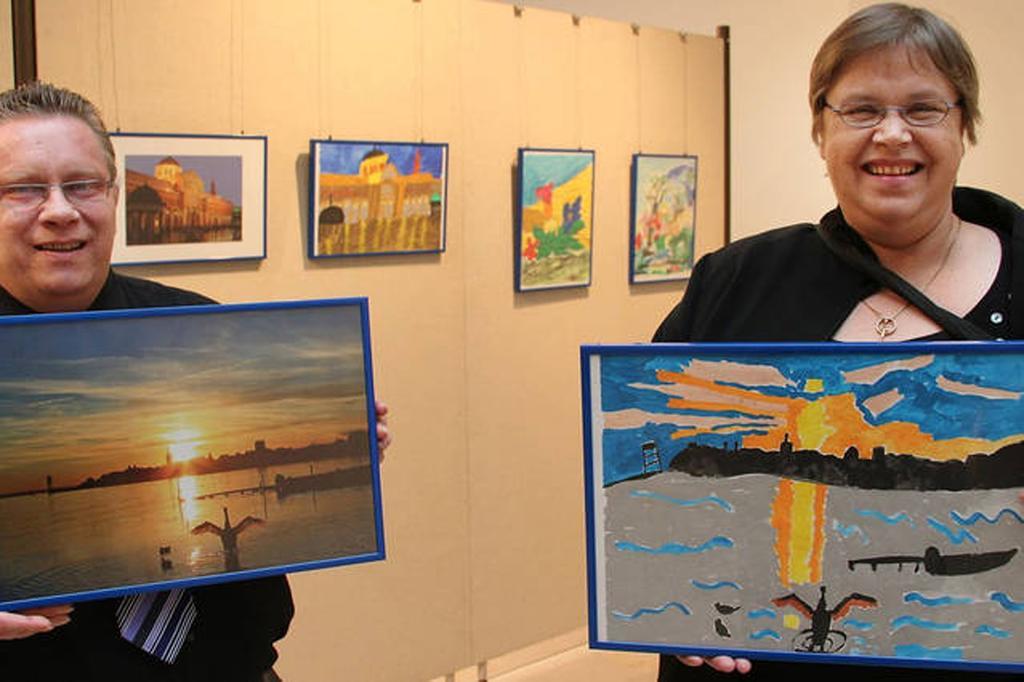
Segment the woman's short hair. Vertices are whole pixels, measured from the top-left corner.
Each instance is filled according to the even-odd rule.
[[[112,180],[116,175],[115,154],[106,127],[96,106],[83,96],[70,90],[47,83],[38,81],[25,84],[13,89],[0,92],[0,124],[16,118],[30,116],[69,116],[79,119],[93,131],[106,158],[108,170]]]
[[[816,143],[820,143],[827,92],[835,83],[846,66],[857,57],[874,50],[896,46],[927,55],[938,71],[946,77],[957,93],[964,131],[972,144],[976,142],[976,126],[981,117],[978,105],[979,85],[974,59],[964,39],[951,25],[928,10],[899,3],[884,3],[867,7],[849,16],[824,41],[813,62],[810,75],[809,100],[812,111],[812,137]]]

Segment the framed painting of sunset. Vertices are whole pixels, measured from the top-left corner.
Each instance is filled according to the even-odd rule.
[[[367,300],[358,298],[0,317],[0,395],[4,438],[0,455],[0,611],[119,595],[138,591],[221,582],[384,559]]]
[[[1024,634],[1024,513],[1017,495],[1024,486],[1024,342],[990,343],[806,344],[667,344],[581,347],[588,551],[589,633],[593,648],[924,668],[1024,672],[1024,654],[1016,643]]]

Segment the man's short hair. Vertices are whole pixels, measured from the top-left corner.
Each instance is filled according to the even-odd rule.
[[[106,158],[111,180],[116,177],[115,154],[106,127],[96,106],[83,96],[70,90],[47,83],[35,81],[0,93],[0,124],[16,118],[31,116],[69,116],[79,119],[89,127],[96,136]]]

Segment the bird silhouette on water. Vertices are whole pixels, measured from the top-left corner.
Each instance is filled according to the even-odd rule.
[[[224,552],[226,570],[231,571],[240,569],[238,542],[238,535],[251,527],[264,525],[265,521],[247,514],[236,526],[231,524],[227,507],[223,507],[224,521],[223,528],[209,521],[204,522],[191,530],[192,534],[197,535],[205,533],[211,533],[217,535],[221,540]]]

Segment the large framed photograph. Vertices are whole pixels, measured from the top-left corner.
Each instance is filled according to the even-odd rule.
[[[632,163],[630,251],[630,283],[641,283],[688,279],[694,264],[694,240],[696,221],[697,156],[686,155],[668,155],[634,154]]]
[[[365,299],[330,300],[0,317],[0,398],[4,405],[0,465],[0,611],[119,595],[131,592],[228,581],[383,559],[384,549],[367,304]]]
[[[520,291],[589,286],[591,280],[594,180],[595,154],[593,150],[567,150],[522,148],[518,150],[515,244],[515,289]]]
[[[425,143],[310,140],[309,258],[394,254],[434,253],[444,251],[446,236],[448,145],[444,143]]]
[[[118,186],[117,227],[112,259],[114,265],[125,265],[266,258],[266,136],[166,135],[135,133],[114,133],[111,137],[115,153]]]
[[[1024,633],[1024,512],[1017,497],[1024,483],[1024,342],[991,343],[809,344],[673,344],[582,347],[582,363],[591,645],[597,648],[837,663],[1024,672],[1024,654],[1016,643]]]

